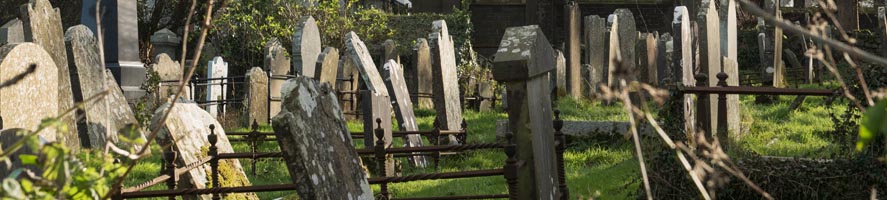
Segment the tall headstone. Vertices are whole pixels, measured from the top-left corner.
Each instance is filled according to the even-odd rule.
[[[139,56],[139,41],[137,1],[101,1],[102,13],[101,12],[102,27],[103,47],[105,58],[105,66],[111,70],[122,89],[128,101],[132,101],[146,95],[145,91],[140,88],[146,79],[146,70]],[[96,34],[96,0],[84,0],[82,5],[81,16],[81,23],[87,26]]]
[[[268,106],[268,85],[269,83],[267,75],[260,67],[252,67],[247,73],[248,91],[247,108],[247,116],[245,124],[248,125],[254,122],[261,124],[269,123]]]
[[[150,37],[150,41],[154,47],[154,52],[153,57],[163,53],[168,55],[173,60],[178,60],[178,50],[181,49],[181,38],[177,36],[174,32],[166,28],[156,32]]]
[[[644,39],[646,49],[640,50],[638,51],[646,51],[646,57],[641,59],[646,59],[647,64],[645,73],[646,75],[647,83],[655,86],[659,86],[658,71],[660,67],[658,64],[658,49],[660,48],[658,45],[658,33],[654,32],[655,33],[649,33]]]
[[[340,92],[340,103],[344,112],[349,121],[358,118],[357,114],[359,111],[357,107],[358,103],[358,94],[357,92],[359,84],[359,78],[360,76],[358,71],[354,65],[353,59],[351,59],[349,55],[345,54],[340,58],[339,65],[339,69],[337,75],[337,91]]]
[[[386,62],[381,72],[382,77],[385,81],[386,86],[389,92],[391,105],[394,109],[395,116],[398,122],[399,130],[404,131],[418,131],[418,127],[413,109],[413,105],[405,81],[401,72],[401,67],[395,60],[391,59]],[[417,134],[412,134],[405,136],[404,147],[419,147],[423,145],[421,136]],[[426,165],[426,159],[422,156],[414,156],[410,158],[412,165],[423,167]]]
[[[270,72],[271,77],[269,77],[269,94],[270,98],[269,105],[269,116],[276,116],[280,109],[281,104],[280,100],[281,94],[281,87],[287,78],[285,77],[291,74],[291,67],[290,58],[286,56],[286,51],[277,38],[272,38],[266,45],[264,50],[265,54],[264,63],[264,69]]]
[[[358,70],[359,70],[361,78],[364,82],[368,90],[384,96],[389,96],[389,93],[381,76],[368,50],[363,41],[362,42],[355,32],[350,32],[346,34],[346,47],[347,53]]]
[[[25,42],[32,42],[43,47],[50,55],[57,68],[57,86],[55,90],[58,94],[58,113],[63,113],[73,107],[73,99],[68,62],[65,48],[64,35],[59,10],[53,7],[48,0],[33,0],[21,7],[20,14]],[[69,115],[61,119],[69,128],[67,132],[63,133],[68,138],[66,145],[73,148],[81,144],[78,139],[77,127],[73,116]]]
[[[461,103],[459,100],[459,91],[455,53],[452,38],[449,34],[446,22],[442,20],[433,21],[432,31],[429,35],[430,44],[433,62],[432,72],[433,78],[434,107],[437,112],[437,117],[443,130],[457,130],[461,129],[462,116],[461,109]],[[453,143],[457,140],[450,134],[450,142]]]
[[[419,38],[416,42],[416,54],[414,62],[416,66],[416,76],[417,89],[415,90],[418,107],[424,109],[432,109],[434,105],[431,97],[426,97],[426,95],[431,95],[433,91],[433,87],[431,51],[427,40],[423,38]]]
[[[674,53],[673,56],[674,61],[672,74],[675,85],[686,86],[695,86],[695,73],[693,61],[694,60],[692,32],[690,18],[690,14],[685,6],[677,6],[674,11],[674,16],[672,24],[675,35],[673,42]],[[696,130],[696,114],[695,116],[696,103],[694,99],[694,95],[686,94],[681,97],[681,105],[684,124],[683,125],[685,133],[694,133]]]
[[[565,7],[565,27],[566,25],[565,50],[566,66],[567,70],[566,75],[569,76],[568,81],[566,85],[569,90],[569,95],[576,99],[583,98],[583,88],[580,58],[581,54],[581,43],[580,39],[581,29],[581,13],[579,8],[579,4],[575,1],[570,1]]]
[[[223,103],[226,99],[227,87],[228,81],[220,78],[228,78],[228,64],[221,56],[217,56],[208,62],[206,76],[210,81],[207,82],[206,97],[207,102],[211,102],[206,106],[206,110],[214,117],[218,117],[220,113],[225,113],[225,107]]]
[[[673,58],[674,50],[673,44],[674,44],[673,38],[671,34],[666,32],[659,37],[657,45],[656,68],[657,66],[657,83],[661,86],[669,85],[673,85],[674,77],[670,72],[674,71],[672,62],[674,62]],[[667,82],[667,80],[671,81],[673,82]]]
[[[697,17],[697,21],[699,25],[699,35],[698,39],[699,45],[699,62],[700,72],[708,75],[708,86],[716,86],[718,81],[716,77],[718,73],[722,72],[723,65],[721,61],[720,35],[719,30],[720,30],[717,10],[715,8],[715,4],[714,0],[708,0],[703,2]],[[716,129],[717,125],[717,95],[709,95],[709,99],[708,105],[704,105],[709,112],[710,116],[710,126],[712,130],[708,130],[711,135],[719,134]]]
[[[608,43],[609,50],[608,51],[607,64],[604,81],[606,86],[610,87],[614,86],[618,84],[618,80],[615,74],[617,68],[622,68],[621,66],[617,66],[618,63],[616,61],[622,60],[622,64],[623,66],[627,65],[624,57],[623,58],[620,49],[620,36],[618,31],[620,24],[620,18],[622,18],[617,15],[613,14],[608,17],[610,25],[610,29]]]
[[[772,35],[768,30],[767,32],[767,27],[762,18],[758,18],[758,23],[757,25],[760,31],[757,36],[758,49],[759,57],[761,65],[761,71],[763,82],[772,84],[772,81],[775,70],[772,57],[774,49],[772,43]]]
[[[285,103],[278,115],[274,117],[274,130],[293,182],[301,199],[372,199],[373,195],[360,161],[352,143],[346,121],[338,104],[335,92],[330,85],[324,85],[308,77],[300,77],[286,81],[283,98]]]
[[[567,96],[567,81],[568,77],[566,77],[568,73],[567,72],[566,60],[563,53],[559,50],[555,50],[555,60],[556,66],[554,70],[549,75],[551,83],[551,93],[559,97]]]
[[[170,103],[163,104],[156,110],[151,122],[151,130],[159,130],[156,140],[159,146],[171,146],[176,153],[175,163],[179,166],[184,166],[188,164],[197,162],[207,157],[207,149],[211,144],[208,137],[211,133],[217,136],[216,146],[219,153],[234,153],[234,149],[220,123],[194,103],[181,101],[172,107]],[[236,159],[221,159],[218,164],[220,175],[220,182],[222,187],[251,186],[250,181],[244,172],[240,161]],[[211,170],[209,165],[202,165],[183,174],[178,182],[178,188],[191,188],[200,189],[209,188],[211,184]],[[226,195],[226,199],[258,199],[255,193],[234,193]],[[184,199],[210,199],[210,195],[185,195]],[[161,121],[165,112],[169,112],[168,117]]]
[[[649,78],[650,74],[648,72],[649,66],[648,53],[647,48],[648,50],[648,45],[645,39],[652,34],[649,33],[640,33],[636,36],[637,42],[634,46],[636,50],[635,52],[636,56],[635,56],[637,60],[633,60],[637,66],[633,74],[636,74],[636,80],[642,83],[650,83]]]
[[[605,76],[608,71],[607,63],[609,48],[606,43],[607,33],[607,23],[605,19],[595,15],[585,17],[586,31],[586,52],[587,60],[590,64],[589,77],[589,93],[595,93],[602,84],[606,85]]]
[[[740,136],[741,132],[740,103],[738,94],[728,94],[727,97],[727,104],[726,111],[721,111],[727,113],[727,127],[728,133],[724,133],[720,135],[728,135],[732,137],[736,137]],[[725,56],[723,61],[724,65],[724,73],[728,75],[727,82],[728,86],[739,86],[739,74],[738,63],[734,60],[730,58]]]
[[[292,50],[291,52],[293,73],[314,78],[316,79],[316,65],[318,56],[321,52],[322,48],[320,33],[314,18],[310,16],[305,16],[300,19],[296,25],[292,42]]]
[[[4,24],[5,25],[0,26],[0,45],[7,44],[24,42],[24,36],[22,24],[22,21],[16,18],[9,21]]]
[[[391,147],[392,139],[391,102],[388,96],[377,93],[367,90],[360,91],[361,101],[361,109],[363,113],[364,131],[364,145],[367,147],[371,147],[375,146],[377,140],[383,139],[385,148]],[[387,176],[394,176],[395,172],[394,168],[395,162],[392,155],[390,154],[386,156],[386,168],[377,170],[384,170]],[[373,133],[376,128],[380,128],[384,130],[383,134],[381,138],[378,137]],[[379,122],[376,120],[382,120]]]
[[[734,61],[738,61],[738,56],[737,21],[737,17],[736,6],[735,0],[727,0],[725,1],[720,1],[720,9],[721,43],[722,55],[734,60]]]
[[[338,65],[339,67],[339,53],[338,49],[331,47],[326,47],[322,53],[318,57],[316,62],[315,71],[313,77],[321,83],[325,83],[330,84],[331,88],[336,88]]]
[[[57,116],[59,112],[58,92],[53,92],[58,90],[58,68],[53,61],[52,57],[41,45],[26,42],[3,45],[0,49],[0,82],[6,82],[20,78],[17,83],[0,88],[0,115],[4,129],[17,128],[36,130],[43,119]],[[39,135],[51,142],[55,141],[63,143],[70,148],[80,148],[78,135],[74,131],[74,135],[69,135],[65,132],[59,132],[54,129],[40,131]],[[32,66],[34,67],[33,71],[29,72]]]
[[[774,68],[773,77],[773,86],[778,88],[785,87],[784,82],[785,71],[785,67],[782,59],[783,39],[783,32],[781,28],[774,26],[774,34],[773,39],[774,43],[773,48],[774,48],[773,55],[773,64]],[[774,14],[777,20],[782,20],[781,6],[774,6]],[[776,5],[779,5],[780,0],[776,0]],[[844,26],[852,26],[851,24],[847,24]],[[855,25],[858,27],[858,24]],[[853,6],[854,8],[857,6]]]
[[[183,70],[178,62],[174,61],[166,54],[160,54],[154,59],[155,63],[151,67],[158,75],[161,81],[165,81],[159,89],[157,98],[164,99],[170,98],[178,92],[179,85],[178,81],[180,81],[183,77]]]
[[[557,189],[557,179],[558,170],[555,159],[551,101],[547,93],[549,81],[546,75],[552,70],[555,63],[553,59],[555,54],[550,44],[537,25],[514,27],[507,28],[495,57],[492,71],[495,80],[505,83],[507,92],[508,104],[507,112],[510,126],[509,131],[514,134],[514,139],[518,150],[517,155],[519,159],[528,163],[518,170],[519,185],[517,189],[518,195],[530,199],[555,199],[559,193]]]
[[[614,13],[618,18],[618,29],[614,29],[611,31],[618,32],[619,38],[618,36],[620,56],[623,61],[622,65],[625,66],[627,71],[637,72],[638,68],[635,62],[637,59],[635,48],[638,40],[638,33],[636,29],[635,17],[629,9],[616,9]],[[637,78],[639,74],[633,74]],[[617,41],[612,38],[611,41]]]
[[[78,114],[78,127],[82,146],[96,149],[104,149],[107,140],[122,148],[139,146],[120,142],[117,134],[132,134],[121,136],[131,139],[145,139],[144,133],[140,130],[133,132],[118,132],[123,128],[134,125],[138,125],[138,122],[111,74],[101,67],[96,38],[86,26],[80,25],[69,28],[66,32],[65,39],[69,65],[73,67],[71,79],[73,84],[73,97],[75,102],[82,102],[108,89],[107,95],[92,103],[86,104]]]

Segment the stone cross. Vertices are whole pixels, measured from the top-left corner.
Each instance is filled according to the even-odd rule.
[[[590,64],[590,68],[588,77],[589,91],[591,93],[596,93],[601,84],[607,85],[606,76],[608,71],[607,60],[609,48],[606,43],[607,33],[607,24],[606,19],[600,17],[596,15],[591,15],[586,17],[585,16],[586,38],[586,52],[587,60]]]
[[[565,12],[566,22],[565,26],[566,30],[565,37],[566,49],[565,47],[566,69],[567,67],[566,75],[569,77],[566,86],[569,90],[569,95],[574,98],[578,99],[583,97],[582,91],[584,90],[582,80],[582,75],[580,65],[581,39],[581,14],[578,3],[575,1],[571,1],[565,5]]]
[[[43,119],[57,116],[59,112],[59,104],[58,97],[59,93],[53,91],[58,91],[58,68],[53,61],[52,57],[41,45],[26,42],[20,43],[6,44],[0,48],[0,82],[7,82],[21,75],[28,74],[15,84],[0,88],[0,115],[4,129],[17,128],[36,130]],[[79,149],[80,144],[76,129],[72,136],[62,132],[58,132],[54,129],[43,130],[38,134],[50,142],[62,142],[69,148]],[[32,66],[34,72],[28,72]]]
[[[140,60],[139,53],[139,38],[137,1],[126,0],[124,1],[102,1],[101,6],[104,13],[101,13],[105,62],[106,67],[111,70],[122,89],[128,101],[133,101],[145,95],[147,93],[139,87],[146,81],[146,69]],[[96,0],[84,0],[82,5],[81,16],[81,23],[88,26],[95,34],[97,22],[95,17],[96,5]]]
[[[291,55],[292,67],[293,73],[314,78],[316,79],[316,65],[318,56],[321,52],[322,45],[321,41],[320,32],[314,18],[310,16],[305,16],[300,19],[296,25],[293,38]]]
[[[337,73],[339,65],[339,53],[338,49],[331,47],[326,47],[322,53],[318,57],[316,62],[315,71],[313,77],[321,83],[325,83],[330,84],[331,88],[336,88],[337,77]]]
[[[417,97],[418,107],[424,109],[431,109],[435,107],[431,98],[424,95],[431,95],[433,91],[433,87],[431,51],[427,40],[423,38],[417,39],[415,49],[416,53],[414,62],[416,66],[416,84],[417,84],[415,92]]]
[[[559,193],[557,189],[557,179],[558,169],[555,160],[555,156],[551,101],[548,94],[549,80],[546,76],[553,68],[555,64],[553,49],[539,27],[535,25],[515,27],[507,28],[495,57],[492,71],[495,80],[506,84],[508,100],[508,108],[509,124],[515,125],[509,127],[509,131],[514,133],[514,139],[517,146],[517,156],[519,160],[525,161],[527,165],[519,169],[519,185],[517,189],[518,195],[529,199],[555,199]]]
[[[382,77],[385,81],[385,83],[390,95],[390,102],[394,110],[395,116],[398,122],[399,130],[406,131],[418,131],[418,127],[413,109],[413,105],[405,81],[401,72],[400,66],[395,60],[390,59],[384,65],[381,72]],[[418,147],[423,146],[421,135],[416,134],[412,134],[405,136],[404,145],[406,147]],[[427,164],[424,156],[415,156],[410,157],[411,163],[415,166],[423,167]]]
[[[247,118],[244,124],[248,126],[253,122],[261,124],[269,123],[268,97],[268,86],[269,82],[267,74],[259,67],[252,67],[247,73],[248,90],[247,109]]]
[[[225,106],[224,102],[226,98],[228,80],[222,78],[228,78],[228,63],[224,61],[222,57],[217,56],[208,62],[206,76],[210,80],[207,82],[206,95],[206,99],[209,104],[205,108],[212,116],[217,117],[220,112],[225,114]],[[213,79],[221,79],[219,80],[211,80]]]
[[[16,18],[9,21],[0,27],[0,45],[12,43],[19,43],[24,42],[24,36],[22,24],[22,21]]]
[[[432,23],[432,31],[429,35],[430,44],[433,62],[432,72],[433,78],[434,107],[437,112],[437,118],[440,123],[442,130],[460,130],[462,121],[461,104],[459,95],[459,91],[455,53],[452,39],[448,32],[447,23],[443,20],[437,20]],[[457,143],[453,135],[449,135],[449,139],[451,144]]]
[[[264,63],[264,69],[270,73],[269,82],[269,95],[270,99],[269,104],[269,116],[276,116],[280,109],[281,104],[280,99],[282,85],[290,74],[291,66],[290,58],[285,55],[286,51],[277,38],[272,38],[266,45],[264,50],[265,54]]]
[[[354,148],[346,122],[338,104],[335,92],[329,85],[322,84],[308,77],[299,77],[286,81],[284,88],[288,89],[283,92],[283,106],[280,113],[274,117],[274,130],[293,182],[301,199],[372,199],[373,195],[362,166],[361,160]]]
[[[41,46],[49,53],[57,68],[57,86],[54,90],[58,93],[58,113],[64,112],[73,107],[73,99],[68,62],[65,47],[64,34],[59,11],[57,8],[53,8],[48,0],[33,0],[21,7],[19,19],[21,19],[25,42],[32,42]],[[76,146],[81,145],[78,139],[77,125],[73,116],[69,115],[60,120],[68,126],[68,131],[64,134],[69,140],[65,141],[67,146],[76,149]]]
[[[178,50],[181,49],[181,38],[167,28],[165,28],[156,32],[150,37],[150,41],[154,47],[154,52],[153,56],[157,57],[156,56],[162,53],[167,54],[173,60],[178,60]]]

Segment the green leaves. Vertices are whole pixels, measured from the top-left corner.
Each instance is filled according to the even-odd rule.
[[[856,151],[861,151],[865,145],[871,141],[875,138],[880,134],[887,132],[887,99],[885,99],[880,101],[874,106],[867,109],[862,118],[862,123],[859,127],[859,136],[856,147]]]

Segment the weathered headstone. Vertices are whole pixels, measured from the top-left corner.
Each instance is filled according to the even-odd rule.
[[[608,20],[610,24],[610,29],[608,41],[608,46],[609,48],[608,53],[607,64],[604,81],[607,87],[613,87],[618,85],[618,78],[615,73],[618,67],[620,69],[627,65],[624,56],[623,58],[620,49],[621,43],[619,42],[621,37],[618,32],[620,24],[620,18],[622,18],[617,15],[613,14],[608,16]],[[622,66],[618,66],[619,62],[615,62],[621,60]]]
[[[270,99],[269,104],[269,116],[276,116],[280,109],[281,104],[280,99],[281,87],[285,81],[287,76],[291,74],[290,58],[285,55],[286,51],[279,41],[275,37],[266,44],[265,49],[264,68],[266,71],[270,71],[271,77],[269,77],[269,95]]]
[[[650,83],[650,79],[648,71],[649,64],[648,55],[648,44],[646,41],[648,36],[652,35],[648,33],[640,33],[635,37],[638,39],[636,44],[634,45],[636,57],[637,60],[634,61],[637,67],[633,73],[637,75],[636,80],[642,83]]]
[[[777,26],[773,26],[773,43],[774,41],[773,62],[774,69],[773,76],[773,86],[778,88],[785,87],[784,81],[785,71],[785,67],[782,59],[783,39],[783,33],[782,29]],[[782,20],[781,6],[774,6],[774,12],[773,13],[777,20]],[[858,24],[847,24],[843,26],[854,27],[858,27]],[[778,0],[775,2],[778,4]]]
[[[82,102],[107,90],[108,94],[96,101],[85,104],[78,114],[78,124],[81,143],[84,147],[96,149],[104,149],[107,139],[122,148],[139,146],[118,142],[118,134],[132,134],[122,136],[131,140],[139,138],[145,139],[144,133],[140,130],[133,132],[118,132],[128,126],[139,124],[110,72],[103,68],[99,59],[98,49],[96,38],[86,26],[79,25],[69,28],[66,32],[65,39],[69,65],[74,67],[72,73],[73,97],[75,102]]]
[[[720,23],[721,29],[720,28],[722,56],[723,55],[738,62],[738,57],[737,20],[736,5],[735,0],[721,0],[720,3]]]
[[[179,87],[178,83],[183,77],[183,70],[178,62],[174,61],[166,54],[160,54],[153,60],[157,63],[152,64],[151,69],[158,73],[160,80],[164,82],[160,88],[159,87],[158,98],[163,99],[169,98],[177,93]]]
[[[22,21],[16,18],[9,21],[0,27],[0,45],[11,43],[19,43],[24,42],[24,36],[22,24]]]
[[[374,147],[378,139],[383,139],[385,148],[391,147],[392,139],[391,104],[390,98],[386,95],[383,95],[366,90],[360,91],[361,101],[361,109],[363,113],[364,131],[364,143],[366,148]],[[395,176],[395,161],[392,154],[386,155],[386,156],[384,169],[376,169],[379,170],[384,170],[386,176]],[[384,130],[382,137],[378,138],[374,133],[376,128],[380,128]],[[380,119],[380,123],[376,121]]]
[[[358,119],[358,94],[357,92],[359,84],[359,72],[356,68],[352,59],[351,60],[347,54],[341,57],[339,63],[339,69],[337,75],[337,89],[340,94],[340,104],[341,104],[346,117],[350,120]]]
[[[566,31],[564,55],[566,59],[566,75],[569,77],[566,86],[569,90],[569,95],[575,99],[579,99],[583,97],[583,86],[581,68],[580,58],[581,54],[581,43],[580,39],[581,29],[581,13],[579,8],[579,4],[575,1],[570,1],[565,6],[565,25]]]
[[[563,53],[559,50],[555,50],[555,54],[556,66],[554,70],[549,75],[551,83],[551,93],[557,97],[561,97],[567,95],[567,71],[566,60]]]
[[[759,57],[761,65],[762,82],[767,83],[772,83],[773,77],[775,70],[772,57],[774,49],[772,43],[772,35],[768,30],[767,32],[767,27],[763,19],[759,18],[757,25],[759,30],[760,30],[757,36],[758,48]]]
[[[382,66],[385,63],[387,63],[387,60],[394,60],[399,64],[401,63],[400,56],[397,50],[397,45],[395,41],[390,39],[384,41],[382,45],[383,46],[384,54],[383,52],[384,58]]]
[[[225,113],[225,106],[224,102],[226,98],[227,88],[227,81],[219,78],[228,78],[228,64],[221,56],[217,56],[208,62],[206,77],[211,80],[207,82],[206,99],[209,104],[205,107],[209,114],[217,118],[219,113]]]
[[[496,80],[505,83],[508,97],[508,109],[509,123],[513,125],[509,127],[510,132],[514,133],[514,139],[518,150],[517,155],[519,160],[526,161],[527,165],[519,169],[519,183],[517,191],[519,196],[531,199],[555,199],[559,193],[557,189],[558,180],[557,175],[559,170],[556,166],[555,157],[551,101],[547,93],[549,81],[545,74],[554,69],[554,52],[540,28],[534,24],[529,26],[507,28],[493,62],[493,75]]]
[[[0,47],[0,82],[4,83],[13,80],[18,80],[16,84],[0,88],[0,115],[4,129],[21,128],[29,130],[36,130],[43,119],[57,116],[59,112],[59,103],[57,89],[58,75],[56,66],[50,54],[40,45],[26,42],[10,44]],[[53,129],[40,131],[39,135],[51,142],[56,141],[61,142],[72,148],[79,148],[80,144],[76,132],[71,136]]]
[[[330,84],[331,88],[336,88],[337,73],[339,65],[339,53],[338,49],[331,47],[327,47],[318,57],[316,62],[315,71],[313,77],[321,83],[325,83]]]
[[[159,130],[156,140],[159,146],[171,146],[176,153],[176,162],[178,166],[183,166],[200,161],[208,156],[207,149],[210,145],[208,137],[213,132],[217,137],[216,147],[219,153],[235,153],[220,123],[208,113],[193,103],[181,101],[170,108],[171,103],[162,104],[156,111],[151,123],[151,130]],[[243,170],[239,160],[235,159],[223,159],[219,161],[220,182],[222,187],[251,186],[250,182]],[[211,184],[211,170],[209,165],[202,165],[182,175],[177,188],[193,188],[198,189],[209,188]],[[232,193],[225,197],[232,199],[259,199],[254,193]],[[209,199],[211,195],[200,195],[198,196],[185,196],[186,199]],[[160,122],[165,112],[169,112],[164,124]],[[214,129],[210,130],[212,125]]]
[[[379,72],[366,46],[354,32],[350,32],[346,34],[346,45],[347,53],[352,60],[356,67],[360,72],[361,77],[369,91],[385,96],[389,96],[389,93]]]
[[[635,17],[629,9],[616,9],[614,13],[618,18],[618,28],[611,31],[618,32],[619,38],[618,36],[620,56],[623,61],[622,66],[624,66],[628,72],[637,72],[638,68],[635,62],[637,59],[635,48],[638,40],[638,33],[636,29]],[[639,77],[638,74],[633,74],[633,77],[629,77],[627,78]],[[618,41],[611,38],[610,41]]]
[[[429,37],[433,63],[432,71],[433,81],[434,106],[437,114],[437,118],[443,130],[460,130],[462,121],[461,104],[459,95],[459,91],[456,62],[453,42],[448,32],[447,23],[443,20],[438,20],[433,22],[432,31]],[[456,143],[455,136],[449,135],[450,143]]]
[[[141,89],[141,85],[146,81],[146,69],[140,59],[139,52],[139,37],[137,1],[103,1],[101,11],[103,46],[105,58],[105,66],[111,70],[122,89],[128,101],[134,101],[144,96],[147,93]],[[81,16],[81,23],[89,27],[96,34],[96,0],[84,0],[82,5]]]
[[[714,0],[708,0],[703,2],[697,17],[697,21],[699,24],[699,35],[698,39],[699,45],[699,60],[700,72],[708,75],[708,86],[717,86],[717,74],[721,72],[723,65],[721,60],[720,35],[719,31],[720,29],[718,16]],[[717,125],[717,95],[709,95],[710,100],[707,105],[704,105],[707,109],[710,115],[709,126],[713,130],[707,130],[712,136],[719,134],[716,129]]]
[[[268,85],[269,83],[267,75],[260,67],[252,67],[247,73],[248,90],[247,109],[247,120],[245,124],[249,125],[254,122],[262,124],[269,123],[268,106]]]
[[[292,50],[291,52],[293,73],[315,78],[316,73],[315,73],[318,56],[321,52],[322,48],[320,33],[314,18],[310,16],[305,16],[300,19],[296,25],[292,43]]]
[[[656,59],[657,73],[657,77],[659,85],[662,86],[672,84],[672,86],[675,80],[673,74],[669,73],[674,71],[673,68],[674,46],[673,48],[674,40],[671,34],[666,32],[660,36],[657,46],[657,55]],[[667,80],[672,81],[667,83]]]
[[[353,146],[346,121],[338,104],[335,92],[329,85],[323,85],[307,77],[299,77],[287,81],[284,86],[283,105],[279,114],[274,117],[274,129],[293,182],[297,185],[296,189],[301,199],[373,199],[373,194],[362,168],[360,159]]]
[[[605,78],[608,71],[607,61],[608,57],[609,47],[606,43],[607,33],[607,20],[596,15],[592,15],[585,18],[586,30],[586,50],[587,60],[590,64],[589,77],[589,93],[596,93],[600,86],[608,84]]]
[[[21,7],[20,18],[22,22],[24,37],[25,42],[32,42],[41,46],[49,53],[56,67],[58,67],[57,86],[55,89],[58,94],[58,113],[63,113],[73,107],[73,97],[72,93],[69,69],[65,47],[64,36],[60,15],[58,9],[52,7],[48,0],[33,0]],[[73,115],[68,115],[61,119],[68,127],[68,131],[63,133],[68,140],[64,141],[67,146],[76,149],[80,144],[77,131],[77,127]]]
[[[431,97],[426,97],[426,95],[431,95],[433,91],[433,87],[431,51],[427,40],[423,38],[419,38],[416,42],[416,54],[414,62],[416,66],[416,82],[417,86],[415,92],[417,97],[418,107],[424,109],[432,109],[434,105]]]
[[[640,59],[646,59],[647,66],[646,67],[647,70],[645,74],[646,74],[647,83],[648,83],[654,86],[659,86],[658,71],[660,67],[657,62],[659,54],[658,53],[659,46],[658,45],[658,33],[654,32],[646,35],[648,36],[644,38],[646,49],[638,51],[646,51],[646,57]]]
[[[478,90],[479,96],[484,99],[480,102],[478,110],[482,112],[487,112],[492,110],[492,108],[494,101],[495,96],[493,89],[494,89],[490,82],[486,81],[480,81],[479,83]]]
[[[392,107],[394,108],[395,116],[398,122],[399,130],[404,131],[418,131],[418,127],[413,109],[413,105],[405,81],[401,72],[401,66],[393,59],[387,61],[383,67],[381,73],[382,77],[385,81],[386,86],[389,92]],[[421,137],[417,134],[412,134],[405,136],[404,147],[418,147],[423,146]],[[423,156],[412,156],[411,159],[412,165],[423,167],[427,164]]]
[[[178,50],[181,49],[181,38],[174,33],[170,30],[166,28],[156,32],[150,37],[150,41],[154,47],[154,52],[153,56],[156,57],[157,55],[165,53],[173,60],[178,60]],[[207,51],[203,53],[208,53]]]
[[[727,97],[727,104],[726,111],[719,111],[722,112],[726,112],[727,116],[727,133],[722,133],[721,135],[736,137],[740,136],[741,132],[740,103],[738,94],[728,94]],[[725,56],[723,61],[724,63],[724,73],[728,75],[727,82],[728,86],[739,86],[739,74],[738,63],[734,60]]]
[[[674,52],[673,57],[674,61],[672,70],[674,84],[681,86],[695,86],[695,73],[693,61],[694,60],[692,32],[691,28],[690,15],[685,6],[679,6],[675,8],[672,24],[675,35],[673,42]],[[682,114],[684,123],[683,125],[685,133],[695,133],[696,129],[696,114],[695,116],[696,103],[694,100],[694,95],[685,94],[681,99]]]

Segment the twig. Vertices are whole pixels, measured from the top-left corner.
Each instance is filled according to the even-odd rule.
[[[649,180],[643,156],[639,135],[637,131],[636,120],[632,111],[632,104],[629,97],[628,90],[622,90],[621,95],[620,95],[624,102],[623,104],[628,114],[630,129],[635,147],[635,149],[638,159],[640,167],[641,174],[643,179],[644,188],[646,192],[646,196],[648,200],[652,200],[653,199],[650,187]],[[628,88],[626,82],[623,78],[620,85],[627,86],[623,88]]]

